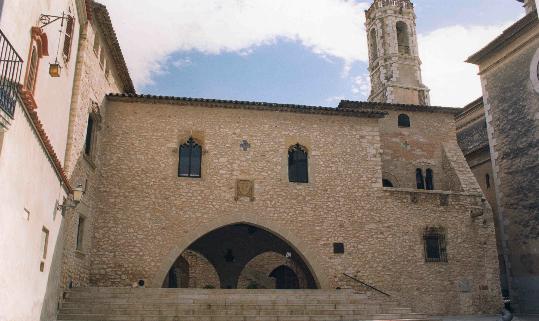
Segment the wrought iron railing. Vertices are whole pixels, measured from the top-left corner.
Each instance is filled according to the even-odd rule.
[[[12,118],[14,115],[15,107],[17,99],[17,92],[22,71],[23,61],[2,31],[0,29],[0,108]]]
[[[375,291],[384,295],[388,297],[390,297],[390,295],[360,280],[356,278],[345,273],[342,274],[356,282],[361,284],[363,286]]]

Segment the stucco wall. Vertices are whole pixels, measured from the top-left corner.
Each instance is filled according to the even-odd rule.
[[[434,313],[496,312],[500,302],[497,260],[492,213],[487,205],[481,203],[481,192],[456,142],[454,130],[444,132],[443,154],[456,172],[456,179],[464,193],[382,188],[382,166],[380,132],[377,119],[202,107],[188,104],[136,103],[109,98],[104,119],[99,190],[94,227],[90,284],[100,286],[125,286],[141,278],[147,279],[149,285],[160,286],[171,264],[193,242],[201,236],[224,225],[246,222],[268,230],[288,241],[307,263],[322,289],[346,285],[341,274],[360,271],[363,279],[405,301],[419,310]],[[201,143],[204,151],[201,180],[177,177],[178,147],[191,135]],[[422,233],[427,226],[447,227],[448,263],[425,263]],[[309,150],[309,184],[288,183],[287,175],[287,147],[299,142]],[[234,200],[234,186],[237,178],[255,180],[255,200],[244,199]],[[345,243],[345,254],[333,254],[333,242]],[[483,210],[483,217],[474,220],[469,215],[478,208]],[[239,146],[244,138],[252,146],[245,152]],[[447,194],[449,202],[443,206]]]

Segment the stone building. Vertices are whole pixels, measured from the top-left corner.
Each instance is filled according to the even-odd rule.
[[[14,118],[37,128],[35,145],[43,144],[44,153],[33,155],[36,169],[21,181],[26,185],[2,194],[1,206],[7,206],[9,199],[29,195],[30,186],[56,187],[55,191],[32,190],[54,209],[54,216],[40,210],[36,223],[38,236],[44,219],[53,220],[54,234],[42,247],[20,223],[14,222],[23,203],[5,211],[14,217],[1,226],[21,235],[17,240],[29,248],[5,249],[10,262],[21,262],[23,270],[1,263],[2,279],[9,287],[0,290],[0,298],[8,304],[7,312],[0,312],[0,320],[54,320],[60,302],[59,319],[82,320],[90,314],[95,318],[120,319],[118,310],[111,316],[101,312],[113,303],[102,299],[106,293],[121,293],[131,287],[164,288],[223,288],[226,303],[242,293],[235,289],[304,289],[307,296],[345,297],[343,302],[366,300],[368,306],[376,306],[383,299],[375,295],[391,295],[390,304],[394,301],[418,311],[434,314],[497,313],[501,300],[494,216],[457,142],[455,116],[460,109],[429,106],[428,89],[422,84],[412,3],[407,0],[375,0],[366,14],[369,33],[370,67],[374,89],[369,102],[342,101],[337,108],[143,95],[136,95],[106,8],[91,1],[75,1],[73,9],[77,16],[71,63],[63,65],[63,107],[55,112],[40,107],[44,119],[58,122],[62,130],[51,125],[36,127],[36,116]],[[12,182],[19,163],[7,157],[26,151],[10,147],[14,125],[3,135],[4,145],[0,155],[0,176]],[[136,288],[138,298],[177,298],[181,295],[208,296],[212,293]],[[105,304],[75,308],[67,300],[77,293]],[[26,288],[40,283],[28,306],[16,306],[28,293],[21,291],[21,279]],[[33,98],[24,87],[18,91],[22,97],[20,105],[58,97]],[[44,1],[27,24],[30,30],[49,1]],[[395,316],[384,310],[379,315],[393,319],[425,318],[414,315]],[[72,185],[85,192],[81,202],[74,204]],[[21,134],[19,145],[35,136]],[[5,5],[1,15],[15,15]],[[45,273],[35,271],[43,260]],[[49,131],[59,137],[45,140]],[[46,173],[56,180],[40,180]],[[43,248],[54,254],[41,257]],[[67,205],[58,213],[56,203]],[[270,296],[280,292],[257,292]],[[70,7],[58,0],[59,8]],[[42,35],[35,42],[45,44]],[[1,25],[9,30],[14,24]],[[20,259],[20,252],[30,254]]]
[[[503,254],[501,266],[505,268],[506,284],[511,298],[517,310],[527,313],[539,313],[539,289],[539,189],[537,185],[539,169],[539,140],[538,134],[539,106],[539,23],[535,1],[524,0],[527,15],[515,23],[485,47],[470,57],[467,62],[478,65],[483,89],[484,119],[480,119],[472,126],[463,125],[469,128],[461,130],[461,145],[465,151],[474,146],[485,146],[485,133],[488,137],[490,154],[480,151],[469,153],[469,161],[480,183],[484,182],[483,189],[498,216],[498,229],[499,251]],[[472,113],[473,106],[467,108],[460,117],[463,121],[471,117],[465,113]],[[491,178],[490,189],[486,189],[486,174]],[[472,165],[481,158],[484,165],[475,167]],[[473,127],[477,129],[477,135],[469,135]],[[491,162],[492,169],[487,168]]]

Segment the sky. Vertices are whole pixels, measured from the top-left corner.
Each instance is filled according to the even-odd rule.
[[[101,0],[108,8],[133,80],[138,93],[173,96],[271,102],[336,107],[341,99],[367,101],[370,89],[367,42],[364,28],[365,18],[364,10],[371,4],[366,0]],[[431,90],[431,105],[462,107],[482,95],[477,66],[466,64],[464,60],[492,40],[506,28],[524,15],[523,5],[515,0],[414,0],[423,81]]]

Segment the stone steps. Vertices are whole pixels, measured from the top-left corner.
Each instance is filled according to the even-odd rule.
[[[431,321],[426,314],[413,313],[410,308],[400,307],[396,301],[370,297],[364,293],[356,293],[351,290],[214,290],[192,289],[143,289],[121,288],[90,288],[86,289],[73,289],[67,292],[58,315],[58,320],[69,321],[338,321],[369,321],[378,320],[413,321]]]

